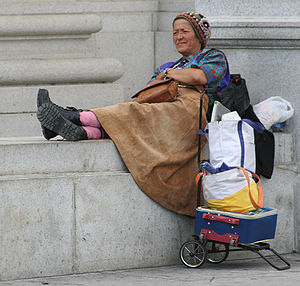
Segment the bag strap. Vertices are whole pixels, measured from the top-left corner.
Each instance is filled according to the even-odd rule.
[[[265,129],[263,125],[259,122],[254,122],[248,119],[243,119],[239,121],[237,126],[237,130],[240,141],[241,151],[241,161],[240,166],[243,167],[244,167],[245,159],[245,144],[242,129],[242,123],[244,122],[246,123],[259,133],[261,134],[263,133]]]
[[[205,173],[201,172],[197,174],[195,178],[195,182],[197,186],[198,186],[200,179],[204,174]]]
[[[263,193],[262,188],[261,181],[258,175],[256,174],[252,174],[252,176],[258,179],[259,186],[258,187],[258,203],[256,203],[252,196],[250,189],[250,179],[248,173],[245,169],[241,167],[236,167],[241,170],[242,170],[247,180],[248,185],[249,193],[250,200],[253,206],[257,209],[263,207]]]
[[[199,172],[196,176],[195,181],[197,188],[197,207],[201,205],[201,184],[202,178],[204,174],[203,172]]]
[[[264,125],[260,122],[253,122],[252,120],[248,119],[243,119],[241,120],[249,125],[260,134],[262,134],[265,130],[265,129]]]
[[[245,146],[243,134],[242,129],[242,121],[240,120],[237,125],[237,130],[240,142],[241,152],[241,159],[240,166],[243,167],[244,167],[245,155]]]

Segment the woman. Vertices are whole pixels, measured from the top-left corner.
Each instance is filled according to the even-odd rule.
[[[148,85],[165,78],[171,78],[179,83],[179,95],[175,101],[152,104],[140,104],[136,102],[129,102],[82,112],[64,109],[52,103],[46,90],[40,90],[38,96],[38,109],[37,116],[41,123],[44,135],[48,139],[58,134],[68,140],[100,139],[109,137],[113,140],[133,178],[142,190],[153,199],[165,207],[178,213],[191,216],[195,216],[196,200],[196,195],[194,179],[197,171],[197,153],[200,91],[204,86],[216,87],[228,84],[229,78],[229,72],[224,54],[215,50],[207,54],[203,51],[210,36],[210,25],[205,17],[195,12],[189,12],[177,15],[173,22],[173,40],[177,50],[183,56],[179,61],[166,63],[158,68],[151,79]],[[208,98],[204,97],[204,113],[206,113]],[[205,127],[206,122],[205,114],[202,121]]]

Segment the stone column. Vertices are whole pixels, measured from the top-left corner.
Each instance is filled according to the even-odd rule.
[[[52,9],[50,3],[44,3],[42,7],[38,5],[36,1],[27,1],[21,14],[19,0],[5,4],[0,19],[0,94],[1,101],[0,110],[1,122],[9,122],[9,124],[2,124],[0,128],[0,137],[31,136],[41,135],[40,126],[34,114],[36,110],[36,97],[38,89],[42,87],[49,89],[51,96],[58,104],[63,105],[75,106],[81,108],[90,108],[123,102],[123,90],[120,84],[113,83],[123,75],[123,66],[121,62],[111,57],[98,54],[94,34],[99,32],[103,27],[101,16],[91,11],[68,11],[60,12],[61,5],[72,4],[64,2]]]

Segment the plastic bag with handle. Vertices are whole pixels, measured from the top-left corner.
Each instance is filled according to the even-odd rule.
[[[279,96],[273,96],[253,106],[253,110],[261,122],[265,127],[268,131],[270,129],[272,125],[279,123],[284,122],[293,116],[294,112],[294,110],[290,103],[284,99]]]

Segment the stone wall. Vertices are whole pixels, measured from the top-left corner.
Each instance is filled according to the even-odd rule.
[[[193,219],[172,213],[155,203],[139,190],[110,140],[78,142],[47,141],[42,138],[39,124],[36,118],[36,94],[39,87],[50,89],[51,98],[59,104],[88,108],[107,105],[130,100],[130,95],[143,86],[153,73],[155,67],[166,61],[176,59],[180,56],[172,45],[171,24],[174,16],[181,12],[194,9],[195,1],[165,0],[158,1],[124,0],[113,1],[97,0],[84,1],[68,0],[2,0],[1,4],[0,27],[0,120],[0,153],[2,160],[0,171],[0,242],[0,280],[36,277],[135,267],[144,267],[179,263],[178,250],[182,242],[190,238],[193,230]],[[254,2],[264,6],[258,9],[242,2],[220,1],[201,1],[201,9],[212,21],[214,31],[209,47],[218,47],[226,52],[233,72],[239,72],[246,78],[253,104],[271,95],[280,95],[291,101],[297,113],[287,128],[298,137],[297,112],[299,103],[297,98],[299,69],[292,59],[299,57],[299,8],[292,0],[286,5],[278,1]],[[263,181],[266,204],[280,209],[276,238],[273,244],[280,253],[299,251],[299,184],[297,151],[292,133],[276,134],[276,165],[273,179]],[[283,18],[278,19],[279,13],[275,4],[280,7]],[[284,81],[280,81],[280,73],[284,72]],[[287,75],[292,70],[295,80]],[[289,64],[289,70],[285,68],[284,62]]]
[[[5,121],[10,121],[10,126],[0,126],[0,137],[9,136],[37,136],[41,134],[38,122],[35,117],[36,105],[36,96],[38,88],[43,87],[49,89],[52,97],[59,104],[87,108],[99,107],[107,105],[130,100],[130,96],[143,86],[153,73],[154,61],[154,31],[156,27],[156,16],[158,8],[158,1],[140,1],[136,0],[126,1],[91,1],[61,0],[43,1],[29,0],[25,2],[16,0],[12,1],[5,0],[1,2],[0,27],[0,74],[0,100],[5,103],[0,106],[0,117]]]

